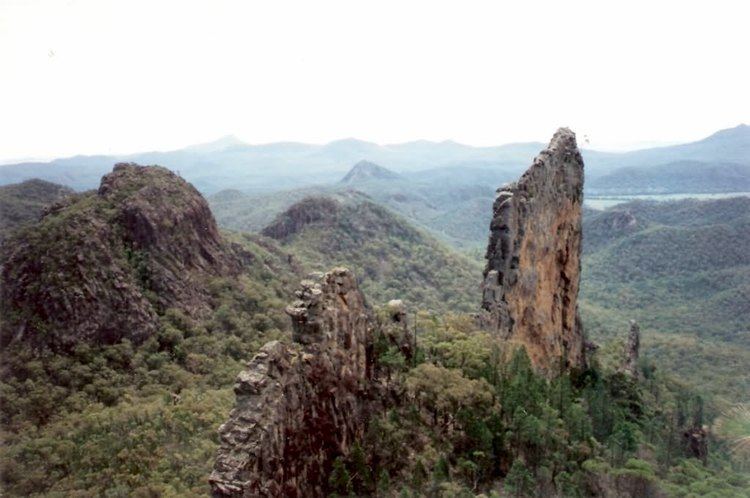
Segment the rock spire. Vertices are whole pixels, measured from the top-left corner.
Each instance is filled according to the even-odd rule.
[[[374,357],[372,347],[373,318],[352,273],[348,269],[338,268],[310,280],[303,281],[294,301],[286,310],[292,319],[294,344],[288,345],[276,341],[266,344],[238,377],[234,388],[237,400],[228,421],[219,428],[221,444],[210,480],[214,497],[311,497],[326,496],[327,479],[335,458],[348,452],[349,446],[362,437],[371,411],[379,396],[373,394]]]
[[[554,135],[548,147],[535,158],[531,166],[518,181],[501,187],[494,203],[484,274],[482,305],[485,323],[505,337],[524,345],[532,361],[538,368],[549,370],[551,365],[557,366],[562,356],[568,366],[581,366],[585,363],[583,335],[577,305],[580,275],[581,230],[581,212],[583,197],[583,161],[573,132],[562,127]]]

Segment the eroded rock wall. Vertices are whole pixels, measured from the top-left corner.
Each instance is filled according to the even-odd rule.
[[[296,301],[286,309],[292,320],[294,345],[273,342],[266,344],[238,377],[234,389],[238,399],[228,421],[219,429],[221,444],[210,480],[215,497],[325,497],[327,480],[334,458],[347,453],[350,446],[364,435],[369,413],[378,402],[373,381],[374,360],[372,350],[373,319],[351,271],[340,268],[303,282]]]
[[[583,335],[577,308],[580,273],[580,255],[582,242],[581,213],[583,198],[583,161],[573,132],[563,127],[556,132],[548,147],[535,158],[532,165],[517,182],[500,188],[494,203],[484,275],[482,307],[485,311],[484,320],[501,335],[524,345],[533,363],[541,370],[556,368],[563,356],[568,366],[584,365]]]

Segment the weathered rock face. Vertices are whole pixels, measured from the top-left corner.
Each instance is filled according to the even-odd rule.
[[[266,344],[238,377],[235,386],[237,401],[228,421],[220,427],[221,445],[210,480],[215,497],[325,497],[327,481],[334,458],[347,453],[349,446],[363,436],[370,413],[379,397],[373,394],[374,361],[372,347],[373,323],[370,312],[351,272],[345,269],[336,269],[314,280],[303,281],[295,302],[286,309],[292,319],[294,344],[289,346],[276,342]]]
[[[112,173],[103,178],[97,194],[117,207],[116,223],[122,228],[122,237],[125,244],[133,253],[148,254],[148,289],[156,295],[160,305],[166,307],[176,303],[191,314],[205,311],[207,297],[201,282],[205,277],[233,274],[239,270],[238,263],[221,239],[217,226],[207,202],[193,186],[165,168],[122,164],[116,165]]]
[[[232,274],[239,270],[239,263],[222,242],[207,203],[192,186],[164,168],[118,163],[112,173],[103,178],[99,191],[69,197],[47,209],[40,221],[7,241],[2,259],[2,289],[0,293],[0,310],[5,318],[2,324],[2,343],[24,340],[56,347],[69,348],[80,342],[111,343],[127,338],[137,343],[152,335],[158,327],[157,312],[174,306],[194,317],[209,310],[205,281],[211,277]]]
[[[696,458],[702,461],[705,466],[708,456],[708,446],[709,432],[707,426],[695,426],[683,432],[685,456],[689,458]]]
[[[636,320],[630,320],[630,329],[625,348],[625,356],[622,368],[623,373],[633,378],[638,378],[638,364],[640,340],[640,330]]]
[[[581,209],[583,198],[583,163],[573,132],[564,128],[557,131],[548,147],[540,153],[518,182],[500,188],[494,204],[484,275],[482,308],[486,311],[485,320],[502,335],[524,345],[534,364],[543,370],[558,364],[562,356],[570,367],[584,365],[584,342],[577,306],[580,275],[581,229]]]

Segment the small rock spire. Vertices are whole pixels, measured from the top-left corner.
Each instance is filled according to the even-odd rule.
[[[633,378],[638,378],[638,364],[640,341],[640,330],[639,326],[635,320],[630,320],[630,328],[625,349],[625,358],[622,369],[625,374]]]

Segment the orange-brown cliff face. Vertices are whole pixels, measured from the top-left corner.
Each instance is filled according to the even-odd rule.
[[[580,277],[581,227],[581,209],[583,198],[583,161],[573,131],[563,128],[556,132],[548,147],[540,153],[518,182],[500,188],[494,203],[489,242],[486,255],[487,262],[484,274],[482,307],[485,311],[485,319],[503,336],[524,345],[534,364],[542,370],[551,371],[560,364],[560,357],[564,358],[568,367],[584,365],[583,333],[578,314],[577,301]]]

